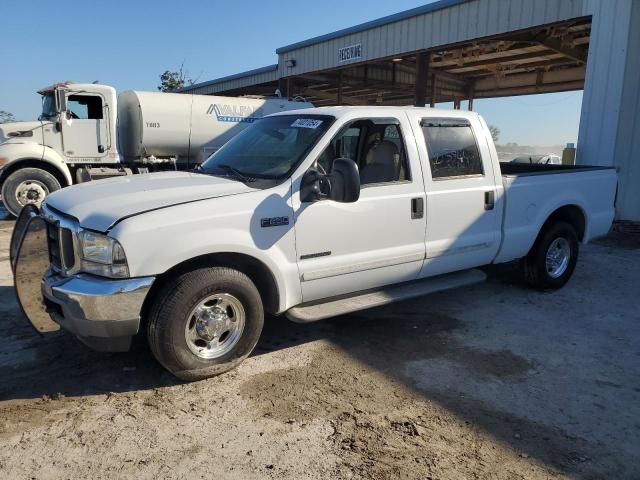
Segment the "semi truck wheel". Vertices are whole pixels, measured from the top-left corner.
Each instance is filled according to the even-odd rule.
[[[157,294],[150,310],[147,325],[147,334],[150,347],[156,359],[168,370],[180,379],[191,381],[198,380],[221,374],[236,367],[251,353],[258,341],[263,327],[264,315],[262,300],[256,286],[245,274],[229,268],[216,267],[201,269],[180,275],[177,279],[164,286]]]
[[[44,199],[48,194],[61,188],[59,181],[49,172],[36,168],[24,168],[15,171],[8,176],[3,183],[1,192],[3,202],[5,207],[12,215],[17,216],[25,205],[29,204],[33,204],[39,207]]]
[[[577,262],[579,251],[579,242],[575,227],[565,222],[557,222],[547,227],[542,231],[528,255],[524,260],[524,271],[527,282],[535,288],[544,289],[558,289],[565,285],[573,273]]]

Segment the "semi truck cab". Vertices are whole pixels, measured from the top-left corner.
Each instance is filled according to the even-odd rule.
[[[37,121],[7,123],[0,125],[0,178],[2,198],[6,208],[15,215],[25,204],[39,205],[49,193],[76,182],[73,176],[76,164],[84,166],[119,163],[116,138],[116,94],[113,88],[105,85],[64,83],[50,86],[38,91],[42,96],[42,112]]]
[[[39,120],[53,122],[53,128],[43,130],[44,145],[51,145],[61,155],[66,163],[80,162],[89,164],[118,161],[116,123],[117,125],[117,97],[115,89],[109,86],[94,84],[62,84],[46,88],[39,92],[43,97],[43,112]]]

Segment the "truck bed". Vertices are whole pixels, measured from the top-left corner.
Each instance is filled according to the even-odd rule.
[[[503,175],[516,176],[546,175],[550,174],[582,172],[589,171],[615,169],[615,167],[576,165],[558,165],[536,164],[517,163],[507,162],[500,162],[500,167]]]
[[[614,203],[617,179],[615,168],[609,167],[500,163],[504,191],[503,242],[495,263],[517,259],[527,254],[546,220],[559,208],[566,207],[576,208],[584,218],[584,234],[580,238],[585,243],[592,239],[607,234],[614,216]]]

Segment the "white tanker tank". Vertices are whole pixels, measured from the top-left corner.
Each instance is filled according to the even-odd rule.
[[[127,91],[118,96],[118,134],[119,152],[124,158],[125,163],[171,158],[176,158],[179,164],[197,164],[203,161],[236,134],[263,116],[287,110],[313,107],[311,103],[294,101],[281,98],[268,98],[230,97],[152,92]]]

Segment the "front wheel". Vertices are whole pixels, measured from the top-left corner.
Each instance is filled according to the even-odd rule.
[[[156,300],[150,312],[147,327],[148,340],[154,356],[168,370],[181,379],[191,381],[211,377],[233,369],[251,353],[258,341],[263,327],[264,315],[260,294],[251,280],[243,273],[229,268],[215,267],[193,271],[179,276],[176,281],[167,285],[155,296]]]
[[[29,204],[33,204],[39,207],[47,195],[61,188],[59,181],[49,172],[36,168],[22,168],[8,175],[3,184],[1,192],[4,205],[7,210],[14,216],[18,216],[23,207]]]
[[[547,227],[542,231],[528,255],[524,260],[525,277],[529,284],[540,289],[558,289],[565,285],[572,275],[576,265],[579,251],[579,243],[577,234],[573,226],[565,222],[558,222]]]

